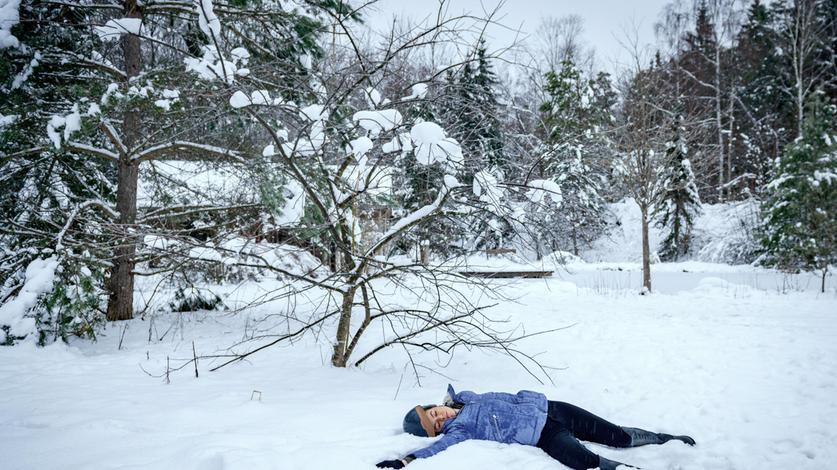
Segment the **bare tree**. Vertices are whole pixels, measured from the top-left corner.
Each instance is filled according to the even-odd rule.
[[[779,25],[780,35],[785,52],[784,56],[790,63],[790,68],[792,75],[791,85],[787,91],[793,101],[796,114],[796,138],[801,137],[804,120],[805,104],[812,92],[822,85],[823,81],[833,81],[833,62],[818,60],[817,53],[823,46],[823,42],[829,35],[828,22],[818,16],[817,0],[794,0],[783,18],[783,24]]]
[[[624,71],[620,83],[622,101],[616,137],[617,150],[621,156],[617,171],[626,190],[633,198],[641,212],[643,289],[650,292],[652,287],[650,270],[651,254],[649,231],[653,210],[657,205],[662,194],[660,187],[661,170],[664,166],[665,150],[669,130],[676,118],[676,113],[666,109],[669,104],[659,98],[668,87],[667,75],[658,65],[648,59],[639,45],[635,31],[633,35],[627,34],[625,45],[633,54],[633,66]]]
[[[594,50],[583,41],[584,26],[584,20],[578,15],[573,14],[557,18],[551,16],[542,19],[534,35],[534,55],[537,66],[543,73],[560,70],[562,62],[568,59],[572,59],[578,67],[589,73],[594,69]]]
[[[245,352],[233,353],[228,362],[238,361],[261,349],[333,325],[331,364],[337,367],[361,364],[378,351],[392,346],[449,353],[460,346],[497,349],[534,368],[533,376],[545,372],[537,363],[513,346],[516,340],[532,335],[514,326],[506,327],[483,313],[487,306],[475,300],[480,285],[457,274],[456,266],[437,261],[424,264],[386,256],[411,231],[446,223],[445,213],[451,206],[462,202],[469,188],[459,183],[455,175],[462,169],[463,157],[459,144],[434,122],[407,115],[406,108],[434,98],[428,89],[445,71],[475,58],[465,56],[424,76],[399,77],[398,59],[426,53],[433,45],[458,43],[478,37],[485,20],[468,16],[445,17],[443,2],[437,20],[423,27],[388,32],[376,48],[365,47],[343,14],[332,14],[330,30],[334,38],[326,57],[343,59],[312,63],[310,80],[303,85],[308,93],[293,102],[264,98],[257,75],[230,88],[229,105],[264,129],[263,154],[281,177],[301,189],[310,218],[289,220],[287,227],[307,230],[328,252],[330,269],[324,276],[322,272],[284,273],[293,284],[268,297],[291,297],[312,289],[324,300],[315,311],[287,312],[287,334],[257,336],[260,346],[248,341]],[[387,221],[384,229],[363,234],[364,209],[379,206],[378,186],[399,158],[415,158],[419,164],[440,169],[435,196],[428,204]],[[372,341],[366,333],[374,326],[383,335]]]

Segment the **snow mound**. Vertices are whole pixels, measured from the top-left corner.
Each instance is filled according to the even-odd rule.
[[[755,244],[752,233],[758,222],[758,202],[754,200],[747,200],[720,204],[705,204],[693,227],[691,244],[686,260],[713,263],[746,264],[752,260]],[[609,214],[605,233],[591,244],[591,247],[582,253],[582,257],[589,262],[641,262],[642,252],[641,213],[633,199],[628,198],[619,202],[607,205]],[[657,258],[656,253],[666,231],[658,227],[652,222],[649,226],[649,240],[653,263]]]
[[[609,215],[605,232],[603,236],[593,242],[591,247],[582,253],[582,257],[589,262],[642,262],[642,252],[641,214],[638,206],[632,198],[627,198],[619,202],[608,205]],[[656,251],[663,237],[661,230],[652,225],[649,228],[649,241],[652,253]]]
[[[722,263],[739,264],[752,262],[756,244],[753,236],[753,232],[759,221],[759,211],[758,202],[754,200],[747,200],[738,202],[710,205],[704,205],[702,214],[697,219],[692,234],[692,245],[690,249],[696,260],[714,263]]]

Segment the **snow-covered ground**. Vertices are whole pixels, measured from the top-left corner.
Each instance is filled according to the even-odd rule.
[[[217,353],[261,324],[253,321],[282,311],[279,304],[240,314],[210,313],[167,315],[112,325],[95,343],[56,344],[40,350],[26,344],[0,349],[0,451],[3,469],[329,469],[372,469],[379,460],[399,457],[429,442],[400,432],[400,420],[411,405],[440,401],[447,383],[479,392],[532,389],[581,406],[620,424],[691,435],[699,442],[694,449],[678,442],[625,450],[589,445],[595,452],[648,469],[688,470],[749,469],[832,469],[837,458],[837,294],[816,292],[816,281],[767,271],[697,263],[655,266],[655,294],[636,295],[639,275],[635,264],[576,264],[550,278],[496,282],[496,290],[510,298],[492,309],[492,314],[525,324],[527,331],[567,327],[548,335],[529,338],[522,346],[551,369],[554,383],[541,384],[510,359],[494,353],[459,350],[445,369],[436,365],[448,359],[425,353],[419,386],[401,350],[382,351],[358,370],[330,368],[328,334],[307,337],[293,346],[273,347],[252,357],[251,361],[210,372],[210,360],[199,363],[200,377],[196,379],[191,365],[171,374],[169,385],[158,375],[165,371],[167,356],[173,366],[192,356],[192,340],[199,355]],[[537,448],[473,441],[458,445],[430,459],[409,464],[411,469],[564,469]],[[230,293],[241,298],[255,293],[253,285]],[[777,289],[777,281],[793,288]]]

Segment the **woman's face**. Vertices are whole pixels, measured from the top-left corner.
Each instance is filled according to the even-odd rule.
[[[427,410],[427,414],[434,424],[435,433],[440,433],[446,421],[456,416],[458,410],[445,406],[436,406]]]

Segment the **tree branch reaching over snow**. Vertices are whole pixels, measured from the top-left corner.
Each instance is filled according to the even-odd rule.
[[[184,141],[175,141],[156,145],[142,150],[133,155],[132,159],[142,162],[168,156],[169,157],[192,155],[199,157],[212,157],[239,162],[244,162],[245,158],[238,152],[220,147],[192,142]]]

